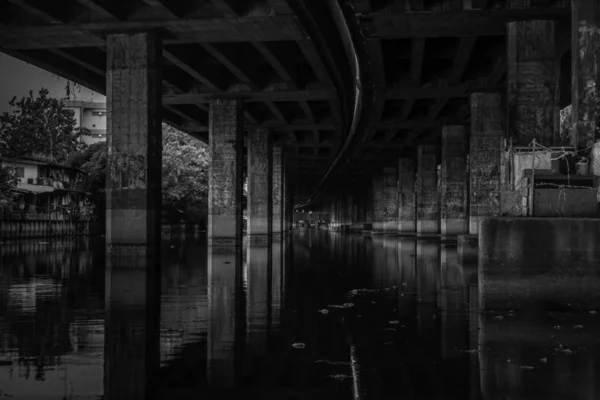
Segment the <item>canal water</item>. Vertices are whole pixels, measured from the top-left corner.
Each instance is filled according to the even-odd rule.
[[[271,246],[245,246],[242,253],[226,253],[207,249],[206,238],[163,241],[160,288],[151,289],[132,263],[126,271],[107,273],[103,242],[96,240],[0,243],[0,398],[27,399],[73,399],[154,398],[323,399],[501,399],[600,399],[600,315],[593,312],[569,313],[548,309],[478,313],[477,265],[458,265],[456,245],[435,240],[342,234],[306,228]]]

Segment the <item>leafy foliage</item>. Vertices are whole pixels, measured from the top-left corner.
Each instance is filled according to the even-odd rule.
[[[16,178],[11,168],[0,167],[0,200],[10,198],[10,190],[16,186],[18,182],[18,178]]]
[[[206,212],[208,192],[208,177],[209,157],[206,145],[194,138],[163,123],[163,133],[162,181],[163,187],[162,194],[163,208],[171,219],[185,218],[189,220],[200,220]],[[70,165],[82,168],[88,175],[86,183],[86,190],[95,194],[104,192],[106,183],[107,163],[107,142],[99,142],[89,146],[86,150],[73,155],[69,160]],[[93,196],[98,207],[103,207],[103,203],[97,202],[102,196]]]
[[[560,111],[560,129],[559,140],[562,145],[570,145],[572,140],[573,127],[572,112],[572,106],[570,105]]]
[[[30,90],[29,96],[17,101],[16,96],[9,103],[15,110],[10,113],[5,112],[0,117],[0,141],[3,145],[1,156],[15,158],[24,157],[33,157],[55,162],[64,162],[71,153],[84,149],[86,145],[78,140],[82,134],[89,134],[89,129],[76,127],[77,123],[73,111],[65,107],[63,100],[49,97],[47,89],[41,88],[36,98]]]
[[[202,212],[207,207],[208,191],[209,156],[207,146],[198,140],[163,123],[163,187],[162,196],[164,209],[173,215],[180,214],[188,219],[197,219]]]

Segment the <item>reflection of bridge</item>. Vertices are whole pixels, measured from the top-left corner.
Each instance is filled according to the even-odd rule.
[[[140,241],[147,230],[122,224],[126,219],[156,215],[159,148],[155,146],[161,119],[211,144],[210,235],[215,238],[233,238],[241,228],[242,179],[246,168],[249,179],[249,234],[277,233],[289,226],[292,196],[297,205],[308,200],[330,213],[337,224],[372,222],[375,230],[397,230],[452,234],[476,231],[479,217],[499,214],[501,140],[508,131],[515,144],[526,145],[533,139],[546,146],[558,145],[558,109],[573,100],[578,146],[586,146],[595,140],[586,120],[595,120],[596,100],[588,101],[580,87],[596,81],[595,38],[584,33],[596,27],[596,1],[388,0],[309,1],[305,0],[195,0],[176,2],[162,0],[118,1],[74,0],[56,5],[34,0],[10,0],[1,7],[5,23],[0,28],[0,46],[2,51],[77,81],[108,95],[112,183],[109,205],[113,229],[132,231],[119,239]],[[437,199],[437,167],[441,151],[441,202]],[[465,154],[470,153],[471,178],[467,175]],[[465,183],[469,180],[473,195],[469,200]],[[244,162],[244,142],[248,149],[248,166]],[[570,54],[571,36],[578,47]],[[419,175],[415,198],[414,173]],[[468,209],[473,223],[467,227]]]

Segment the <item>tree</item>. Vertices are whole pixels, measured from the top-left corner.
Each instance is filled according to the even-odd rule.
[[[208,192],[208,181],[209,157],[207,146],[198,140],[163,123],[163,189],[162,194],[163,208],[173,216],[178,214],[192,220],[198,219],[207,206]]]
[[[0,167],[0,200],[9,199],[11,190],[16,186],[18,182],[18,178],[16,178],[11,168],[4,167]]]
[[[206,145],[194,138],[163,123],[162,186],[162,193],[163,209],[169,214],[171,219],[178,219],[183,218],[196,221],[202,218],[206,213],[208,193],[208,176],[209,158]],[[104,206],[103,200],[106,182],[107,150],[106,142],[100,142],[91,145],[83,151],[71,156],[68,162],[71,166],[80,167],[88,174],[85,185],[85,190],[91,192],[93,202],[101,210]]]
[[[560,135],[559,133],[560,140],[561,145],[571,145],[572,139],[573,124],[572,117],[572,106],[570,105],[560,111]]]
[[[14,97],[9,103],[15,110],[10,113],[5,112],[0,117],[0,142],[4,142],[5,148],[2,155],[6,157],[31,157],[56,162],[64,162],[71,153],[81,150],[86,147],[79,139],[81,135],[91,133],[85,128],[76,127],[77,123],[73,111],[65,107],[63,100],[49,97],[47,89],[41,88],[36,98],[33,94],[33,90],[29,92],[29,96],[18,100]]]

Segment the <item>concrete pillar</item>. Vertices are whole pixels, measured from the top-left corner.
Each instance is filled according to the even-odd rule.
[[[282,148],[279,146],[274,146],[272,152],[273,163],[272,168],[272,233],[274,238],[280,237],[284,229],[284,217],[283,213],[284,201],[284,190],[283,169],[283,157]]]
[[[161,173],[161,42],[155,35],[147,33],[111,34],[107,36],[107,120],[108,172],[106,226],[106,301],[104,387],[106,397],[118,399],[149,399],[157,388],[160,357],[159,347],[160,309],[160,263]],[[64,232],[64,223],[60,226]]]
[[[492,216],[499,216],[501,211],[500,201],[501,187],[500,179],[502,142],[504,137],[504,118],[502,100],[502,95],[498,93],[474,93],[470,95],[471,117],[470,147],[469,160],[470,185],[469,208],[469,234],[478,235],[478,224],[481,219]]]
[[[249,133],[248,160],[248,225],[247,232],[251,242],[256,244],[260,243],[267,244],[272,228],[272,158],[271,154],[272,148],[272,144],[268,129],[262,128],[252,128]]]
[[[600,176],[600,91],[600,70],[598,66],[600,62],[600,0],[572,0],[572,93],[573,145],[579,148],[591,148],[591,171],[595,176]]]
[[[467,148],[465,126],[461,125],[444,126],[442,130],[442,148],[441,171],[441,180],[440,184],[441,196],[440,229],[442,237],[451,237],[468,232],[467,207],[467,189],[468,185],[467,164],[466,156],[468,151]]]
[[[162,129],[161,124],[161,43],[154,35],[143,33],[135,34],[110,34],[107,39],[107,100],[108,116],[107,120],[108,170],[106,229],[107,245],[142,245],[154,246],[160,242]]]
[[[374,175],[373,174],[372,183],[372,229],[374,233],[383,233],[383,223],[385,215],[385,197],[384,193],[385,179],[383,174],[379,173]]]
[[[416,233],[416,207],[415,184],[416,175],[415,162],[414,158],[402,158],[398,160],[398,233],[403,234]]]
[[[508,129],[516,145],[529,145],[533,139],[545,146],[553,146],[557,144],[559,124],[559,65],[557,61],[555,41],[555,22],[548,20],[530,20],[508,22],[508,68],[507,79],[508,97],[507,101],[508,115]]]
[[[397,172],[398,170],[396,166],[384,167],[384,185],[383,192],[384,190],[383,201],[384,212],[383,219],[383,232],[386,234],[397,234],[398,226],[398,179]]]
[[[435,235],[439,233],[439,212],[437,178],[437,154],[438,150],[436,145],[422,145],[418,147],[418,166],[416,192],[417,202],[417,235]]]
[[[210,102],[209,123],[210,147],[211,161],[209,175],[208,224],[208,245],[229,245],[241,244],[242,230],[243,173],[243,154],[244,150],[243,125],[243,103],[240,99],[231,100],[215,99]]]

